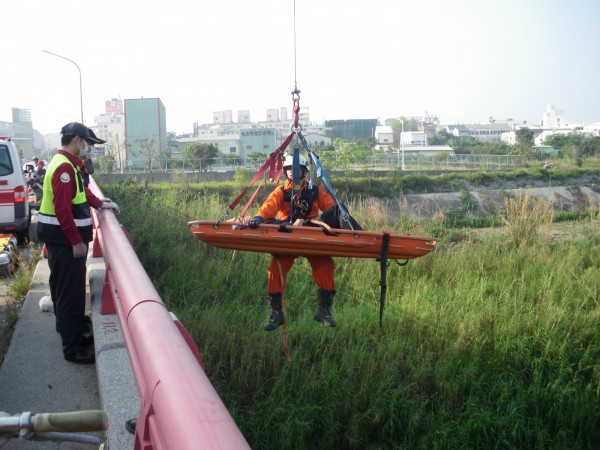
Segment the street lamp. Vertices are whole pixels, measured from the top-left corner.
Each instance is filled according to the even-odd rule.
[[[399,140],[400,140],[400,151],[398,155],[399,160],[401,155],[401,165],[400,163],[400,159],[398,162],[398,166],[402,169],[400,170],[405,171],[406,169],[404,155],[404,147],[403,142],[402,135],[404,132],[404,123],[402,119],[401,124],[401,132]]]
[[[82,90],[82,80],[81,71],[79,67],[75,62],[68,58],[45,50],[41,50],[46,53],[66,60],[70,62],[76,66],[79,72],[80,103],[81,113],[81,121],[82,125],[84,122],[83,115],[83,111]]]

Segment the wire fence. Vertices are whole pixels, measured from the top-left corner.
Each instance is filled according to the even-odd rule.
[[[437,170],[477,170],[488,171],[511,170],[529,165],[528,157],[521,155],[451,155],[439,154],[435,155],[407,154],[403,156],[394,154],[379,154],[350,158],[346,155],[340,155],[334,152],[328,152],[320,156],[320,160],[326,169],[347,170],[389,171],[396,170],[418,171]],[[207,158],[194,162],[184,159],[169,159],[159,160],[133,159],[122,162],[101,160],[95,162],[95,169],[102,173],[149,172],[219,172],[236,171],[239,167],[250,171],[257,170],[264,164],[267,156],[263,159],[233,158]]]

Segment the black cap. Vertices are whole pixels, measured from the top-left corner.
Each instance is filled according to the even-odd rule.
[[[87,127],[80,123],[76,122],[72,122],[62,127],[61,132],[62,136],[78,136],[84,139],[90,144],[94,144],[97,143],[92,140]]]
[[[91,140],[94,144],[103,144],[107,141],[98,138],[90,127],[88,130]]]

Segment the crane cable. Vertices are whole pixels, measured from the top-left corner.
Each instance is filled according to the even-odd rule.
[[[300,92],[297,88],[297,64],[296,31],[296,2],[297,1],[293,0],[293,23],[294,37],[293,35],[294,43],[294,91],[292,91],[292,95],[295,94],[299,94]]]

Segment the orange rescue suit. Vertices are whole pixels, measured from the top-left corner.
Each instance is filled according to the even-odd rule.
[[[335,205],[333,198],[321,188],[315,187],[309,191],[307,182],[303,180],[300,194],[296,192],[295,198],[294,219],[301,218],[316,218],[320,211],[324,212]],[[274,219],[289,221],[292,184],[288,178],[285,184],[274,189],[256,213],[266,221]],[[293,265],[297,256],[287,255],[272,255],[271,261],[267,270],[268,278],[268,293],[282,293],[287,274]],[[318,287],[327,290],[334,290],[334,261],[332,257],[314,256],[307,256],[312,271],[312,275]],[[281,277],[279,271],[279,266],[281,266]]]

